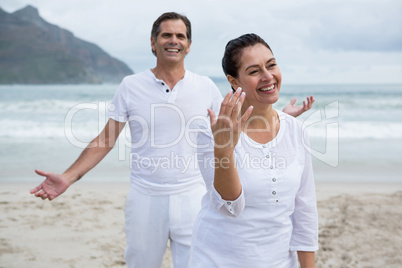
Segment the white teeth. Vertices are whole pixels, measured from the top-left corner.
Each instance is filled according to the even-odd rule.
[[[269,91],[274,89],[275,87],[275,85],[272,85],[272,86],[264,88],[262,88],[259,90],[266,92],[264,91]]]
[[[177,49],[167,49],[168,52],[174,52],[178,53],[180,51]]]

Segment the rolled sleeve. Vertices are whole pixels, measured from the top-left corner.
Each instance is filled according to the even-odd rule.
[[[202,175],[205,182],[208,193],[208,200],[214,209],[219,213],[226,216],[236,217],[244,210],[245,204],[245,200],[243,190],[242,188],[241,193],[236,200],[224,200],[214,187],[214,174],[215,168],[214,159],[214,145],[213,136],[211,131],[208,125],[204,125],[206,126],[200,127],[198,134],[198,138],[197,159],[200,170]]]
[[[245,200],[243,190],[241,192],[240,196],[235,200],[223,200],[221,196],[216,190],[212,185],[211,198],[213,205],[218,212],[225,215],[235,217],[239,215],[244,209],[245,205]]]

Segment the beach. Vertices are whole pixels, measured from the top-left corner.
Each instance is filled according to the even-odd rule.
[[[42,200],[30,195],[28,191],[38,185],[44,179],[34,173],[34,169],[61,173],[76,159],[85,147],[103,128],[108,118],[106,108],[118,85],[2,85],[0,89],[0,194],[0,268],[73,267],[125,267],[124,256],[125,243],[124,220],[125,197],[129,187],[130,167],[130,135],[127,127],[121,134],[115,147],[98,165],[61,196],[51,202]],[[317,191],[319,219],[319,249],[316,254],[316,268],[353,268],[402,267],[402,227],[402,159],[400,155],[402,148],[402,104],[402,85],[283,85],[277,108],[281,110],[294,96],[300,102],[312,93],[316,100],[312,109],[299,117],[304,129],[308,129],[311,146],[306,147],[312,155]],[[165,255],[163,267],[173,267],[169,248]],[[215,81],[223,94],[227,92],[227,81]],[[377,96],[381,91],[381,101]]]
[[[125,267],[124,256],[125,241],[124,226],[124,209],[125,197],[129,187],[128,183],[87,183],[83,181],[77,183],[61,196],[50,202],[41,200],[29,194],[29,190],[36,185],[25,183],[0,183],[0,268],[43,267],[84,267]],[[317,182],[317,197],[319,217],[319,250],[316,254],[316,267],[366,267],[402,267],[402,231],[400,224],[402,217],[402,183],[377,183]],[[173,267],[170,252],[167,250],[162,268]]]

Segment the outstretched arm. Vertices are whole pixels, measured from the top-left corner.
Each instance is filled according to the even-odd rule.
[[[282,111],[292,116],[296,117],[300,115],[311,108],[315,100],[314,100],[313,96],[309,96],[311,97],[307,97],[307,104],[306,101],[303,101],[303,105],[295,105],[296,101],[296,100],[295,96],[291,101]]]
[[[78,180],[99,163],[109,152],[113,148],[116,141],[125,124],[111,119],[110,118],[102,132],[93,140],[90,143],[73,164],[62,174],[35,170],[36,174],[46,177],[46,178],[41,184],[30,191],[30,193],[45,200],[46,199],[52,200],[66,191],[68,187]]]

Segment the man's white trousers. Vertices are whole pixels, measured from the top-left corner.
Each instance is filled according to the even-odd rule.
[[[125,228],[127,244],[125,252],[125,259],[128,268],[161,268],[162,261],[165,251],[169,239],[175,268],[187,268],[189,258],[193,223],[201,207],[201,200],[206,191],[203,184],[189,191],[177,194],[156,196],[150,195],[146,195],[136,190],[131,187],[126,199],[125,214]]]

